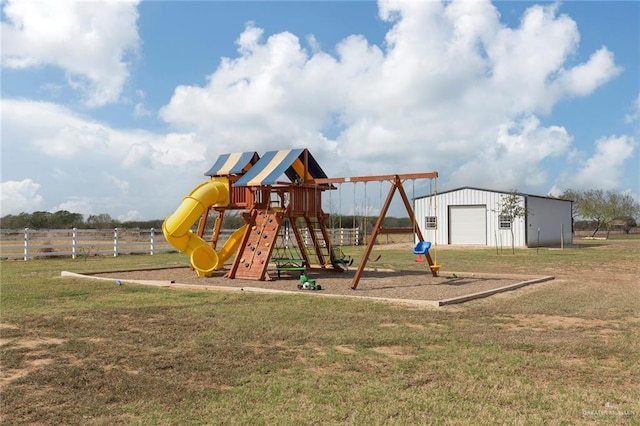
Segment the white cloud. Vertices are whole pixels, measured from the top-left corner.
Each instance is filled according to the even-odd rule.
[[[633,112],[625,116],[625,122],[629,123],[633,123],[639,120],[640,120],[640,94],[638,94],[638,95],[633,103],[633,104],[632,108]]]
[[[3,151],[10,151],[14,147],[28,147],[32,153],[38,153],[54,159],[82,159],[86,161],[109,158],[123,166],[132,167],[143,165],[153,168],[168,166],[180,168],[190,163],[204,161],[205,144],[193,134],[181,134],[171,133],[163,135],[142,131],[122,131],[74,112],[60,105],[45,102],[11,99],[2,99]]]
[[[78,213],[83,215],[85,219],[92,215],[101,213],[94,210],[96,206],[92,199],[80,199],[74,198],[51,208],[50,211],[53,212],[64,210],[75,213]],[[31,210],[29,210],[22,210],[27,212]]]
[[[561,176],[555,186],[556,188],[584,190],[591,189],[599,189],[608,190],[615,189],[619,186],[625,163],[632,158],[637,147],[636,141],[631,136],[610,136],[612,137],[602,138],[596,141],[594,154],[579,164],[579,168],[572,173],[566,173]]]
[[[104,178],[105,182],[110,185],[111,185],[121,191],[126,193],[129,189],[129,182],[125,180],[119,178],[109,173],[105,173]]]
[[[573,139],[568,133],[565,128],[557,126],[543,127],[535,116],[529,116],[518,121],[505,124],[499,127],[496,144],[485,150],[477,153],[476,157],[461,165],[452,173],[451,184],[457,186],[475,185],[498,189],[507,189],[520,188],[523,184],[529,187],[539,187],[545,184],[548,177],[542,166],[542,162],[547,159],[557,157],[565,153],[571,144]]]
[[[38,67],[49,65],[61,68],[67,73],[68,84],[82,93],[87,106],[96,107],[117,101],[129,76],[127,54],[137,51],[139,44],[136,22],[138,17],[137,6],[139,0],[123,1],[69,1],[65,0],[29,1],[8,0],[2,3],[3,13],[7,18],[1,23],[2,39],[2,66],[19,69]]]
[[[135,104],[133,114],[134,118],[140,118],[149,117],[153,114],[147,108],[144,103],[144,99],[147,97],[144,91],[139,89],[135,91],[135,97],[140,100],[140,101]]]
[[[584,96],[589,94],[613,77],[621,73],[623,68],[615,65],[613,53],[609,51],[606,47],[603,47],[592,54],[588,61],[562,73],[557,81],[561,84],[568,95]]]
[[[12,177],[6,180],[21,182],[22,176],[31,178],[23,181],[21,192],[14,189],[15,182],[3,182],[3,207],[12,205],[12,211],[30,211],[43,208],[53,211],[63,209],[84,214],[95,214],[126,211],[144,208],[145,217],[160,218],[181,199],[192,185],[200,181],[213,160],[205,156],[206,144],[194,134],[156,134],[144,131],[127,131],[115,129],[105,124],[75,113],[64,107],[50,103],[11,99],[3,99],[1,103],[3,178]],[[34,191],[44,194],[49,205]],[[15,161],[26,157],[29,161]]]
[[[133,115],[136,118],[150,117],[151,116],[151,112],[145,107],[144,103],[140,102],[135,105]]]
[[[267,36],[251,22],[237,40],[239,57],[224,58],[205,86],[179,86],[159,116],[178,129],[189,129],[208,141],[211,152],[246,150],[262,151],[297,146],[308,146],[331,175],[343,175],[346,167],[358,174],[397,172],[399,163],[407,171],[438,169],[447,163],[458,182],[485,182],[494,187],[503,187],[506,178],[512,187],[544,186],[548,177],[543,171],[543,161],[567,153],[573,140],[561,126],[541,126],[536,114],[547,113],[563,98],[588,95],[621,72],[606,47],[594,52],[586,63],[571,67],[567,61],[577,53],[580,36],[575,22],[568,16],[558,14],[558,4],[528,8],[517,28],[509,28],[502,24],[496,8],[488,1],[419,2],[379,1],[379,16],[391,25],[384,50],[360,36],[347,37],[336,46],[335,57],[320,50],[316,43],[307,52],[292,33],[280,33]]]
[[[282,33],[271,36],[264,43],[260,43],[262,31],[249,24],[237,41],[240,56],[235,59],[223,58],[218,70],[209,77],[208,87],[184,86],[177,87],[171,102],[160,111],[160,116],[180,129],[193,130],[204,137],[216,153],[234,146],[234,150],[263,150],[275,146],[318,146],[323,140],[319,130],[325,124],[329,111],[337,106],[333,97],[339,92],[330,81],[317,84],[337,68],[335,60],[326,54],[317,54],[311,62],[296,37],[289,33]]]
[[[0,217],[11,214],[18,214],[27,211],[37,211],[43,208],[44,198],[38,192],[42,186],[30,179],[25,179],[21,181],[8,181],[0,183]]]
[[[122,215],[118,216],[117,219],[122,222],[134,221],[141,220],[143,219],[139,211],[135,210],[131,210]]]

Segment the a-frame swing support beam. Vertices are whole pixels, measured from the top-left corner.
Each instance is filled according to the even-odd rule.
[[[423,235],[419,227],[414,226],[410,229],[391,228],[386,232],[382,225],[397,189],[401,197],[412,224],[416,224],[414,212],[403,186],[403,181],[409,179],[423,179],[438,178],[438,172],[430,172],[428,173],[402,174],[389,175],[367,176],[344,178],[334,178],[320,179],[316,180],[316,184],[329,183],[361,182],[382,181],[391,181],[391,185],[385,201],[366,246],[361,260],[352,281],[351,288],[356,289],[372,250],[379,234],[390,233],[396,234],[401,233],[415,233],[421,242],[424,240]],[[425,256],[430,268],[431,272],[434,277],[438,277],[438,268],[434,263],[428,251]]]

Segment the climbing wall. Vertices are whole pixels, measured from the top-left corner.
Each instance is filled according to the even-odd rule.
[[[248,228],[242,245],[239,249],[234,267],[230,276],[232,278],[270,281],[271,279],[267,271],[272,252],[278,233],[281,221],[276,212],[256,211]]]

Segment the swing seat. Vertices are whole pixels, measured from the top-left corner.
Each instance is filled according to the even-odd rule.
[[[354,258],[344,259],[334,258],[332,261],[332,263],[341,265],[342,266],[347,267],[352,266],[354,260],[352,259]]]
[[[417,255],[422,255],[428,253],[429,250],[431,246],[431,242],[429,241],[419,241],[413,250],[413,253]]]
[[[331,263],[340,265],[347,268],[353,264],[354,259],[350,256],[346,255],[340,247],[332,249],[332,254]]]

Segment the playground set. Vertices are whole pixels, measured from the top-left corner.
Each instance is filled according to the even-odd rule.
[[[351,289],[356,289],[379,235],[386,234],[415,234],[418,242],[413,251],[417,261],[426,262],[432,275],[438,276],[439,267],[429,255],[430,242],[425,241],[415,219],[414,213],[403,185],[406,180],[437,179],[437,172],[352,177],[348,178],[328,178],[318,163],[307,149],[287,149],[267,152],[261,157],[255,152],[234,153],[221,155],[205,175],[210,178],[193,188],[173,214],[166,218],[162,227],[165,238],[174,248],[190,256],[191,265],[199,277],[207,277],[224,268],[225,263],[235,255],[224,277],[235,279],[270,281],[269,267],[274,265],[279,278],[281,272],[300,272],[303,288],[319,289],[315,282],[303,281],[310,270],[342,272],[352,263],[338,247],[334,247],[326,226],[329,215],[322,210],[322,197],[324,192],[338,189],[337,185],[362,182],[387,181],[391,183],[389,192],[366,244],[351,285]],[[397,190],[412,223],[412,228],[386,228],[382,224]],[[240,210],[245,223],[228,238],[221,248],[217,249],[224,214],[231,210]],[[204,236],[208,219],[212,211],[216,216],[211,237],[206,242]],[[292,233],[297,244],[289,244],[287,238]],[[196,233],[190,229],[198,222]]]

